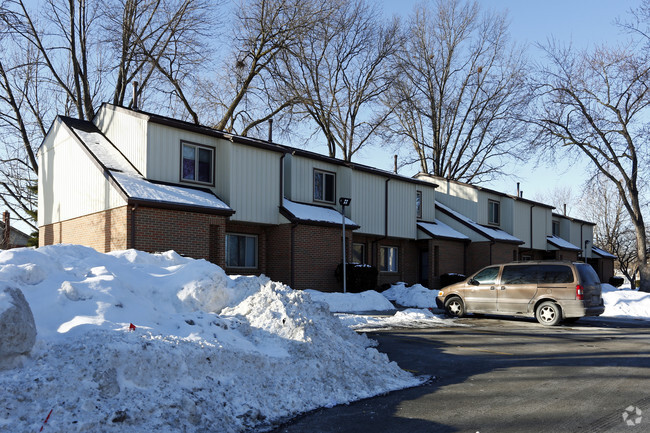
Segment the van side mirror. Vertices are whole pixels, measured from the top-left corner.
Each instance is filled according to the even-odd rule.
[[[478,286],[480,284],[479,281],[476,280],[472,278],[472,279],[469,280],[469,284],[471,285]]]

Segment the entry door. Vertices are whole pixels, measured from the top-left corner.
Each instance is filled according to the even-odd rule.
[[[429,280],[428,282],[429,274],[429,249],[423,249],[419,251],[419,283],[424,286],[428,288]]]
[[[475,275],[465,291],[465,298],[466,308],[468,312],[484,312],[488,313],[497,311],[497,304],[496,306],[497,296],[496,284],[498,280],[500,266],[493,266],[484,269]]]

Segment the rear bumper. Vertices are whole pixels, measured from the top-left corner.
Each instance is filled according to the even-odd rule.
[[[563,313],[563,317],[568,318],[576,317],[593,316],[598,316],[604,313],[605,308],[601,300],[601,305],[595,306],[586,307],[580,303],[574,303],[562,305]]]

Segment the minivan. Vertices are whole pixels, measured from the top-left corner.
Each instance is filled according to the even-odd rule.
[[[551,326],[559,324],[562,320],[572,321],[584,316],[598,316],[604,312],[604,305],[601,294],[601,284],[595,271],[589,264],[564,261],[527,261],[487,266],[464,281],[445,287],[439,291],[436,301],[439,308],[443,308],[451,317],[461,317],[468,313],[478,313],[534,317],[543,325]]]

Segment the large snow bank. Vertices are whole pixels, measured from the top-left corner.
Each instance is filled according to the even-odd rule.
[[[152,431],[165,432],[242,431],[318,407],[334,405],[421,383],[421,379],[405,372],[373,348],[373,342],[342,325],[323,303],[312,302],[308,295],[262,277],[229,278],[220,268],[205,261],[184,258],[172,252],[157,255],[130,250],[105,255],[81,246],[61,245],[36,249],[20,249],[0,252],[0,280],[21,288],[34,313],[38,335],[32,354],[22,357],[22,367],[0,372],[0,431],[38,431],[50,412],[45,432],[107,431],[132,432]]]
[[[386,297],[379,293],[372,290],[359,293],[328,293],[311,290],[306,290],[310,295],[313,300],[327,303],[331,312],[346,313],[377,311],[391,311],[396,310],[394,306]]]
[[[396,312],[394,315],[389,315],[381,316],[377,315],[373,316],[364,315],[340,314],[339,319],[347,326],[360,332],[371,331],[375,331],[384,329],[407,328],[426,328],[446,326],[467,326],[455,323],[456,319],[449,318],[443,315],[439,315],[433,314],[429,309],[408,309]]]
[[[408,287],[405,283],[401,282],[393,285],[382,293],[386,298],[402,306],[408,307],[425,308],[436,308],[436,301],[435,301],[438,291],[429,289],[419,284]]]
[[[636,290],[620,290],[608,284],[602,284],[602,295],[605,306],[605,311],[602,316],[617,317],[625,317],[643,319],[650,319],[650,293],[640,292]]]

